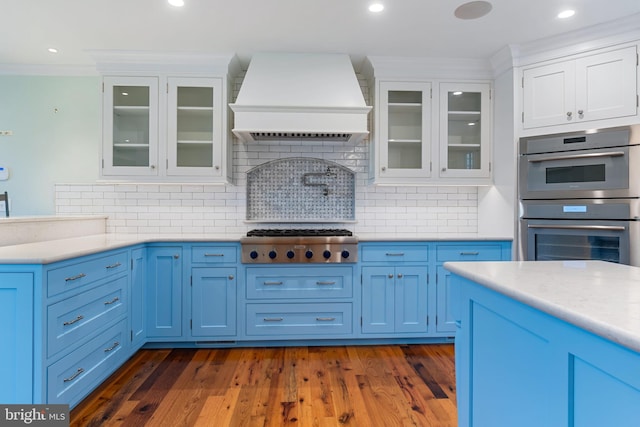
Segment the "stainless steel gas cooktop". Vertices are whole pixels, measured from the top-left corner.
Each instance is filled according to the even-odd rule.
[[[344,229],[258,229],[249,231],[246,237],[241,238],[242,258],[242,263],[334,263],[357,262],[357,237],[353,235],[351,231]]]

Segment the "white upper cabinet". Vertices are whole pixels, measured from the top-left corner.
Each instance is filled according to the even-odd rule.
[[[409,178],[426,178],[430,176],[431,160],[431,84],[418,82],[389,82],[381,81],[379,85],[379,100],[377,120],[378,126],[376,174],[379,181]]]
[[[167,175],[213,176],[218,177],[222,175],[223,157],[222,108],[222,80],[214,78],[168,78],[168,98],[167,171]]]
[[[491,154],[490,146],[491,138],[491,109],[490,84],[456,83],[440,83],[440,161],[439,176],[446,178],[490,178]]]
[[[635,46],[624,48],[540,66],[534,66],[523,69],[523,111],[522,116],[523,128],[527,129],[633,116],[637,115],[637,55]]]
[[[111,179],[187,182],[227,182],[232,175],[229,128],[228,95],[234,78],[240,70],[238,59],[234,56],[175,54],[146,55],[129,52],[95,52],[99,70],[103,75],[103,137],[101,167],[101,177]]]
[[[104,104],[103,113],[103,148],[102,171],[103,175],[158,176],[158,79],[153,77],[105,77],[103,93]]]

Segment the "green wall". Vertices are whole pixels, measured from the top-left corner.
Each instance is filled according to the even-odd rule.
[[[10,177],[8,181],[0,181],[0,191],[9,191],[11,216],[40,215],[55,214],[54,197],[54,183],[94,183],[99,175],[99,153],[101,137],[101,98],[99,77],[23,76],[0,76],[0,131],[12,130],[13,136],[0,136],[0,166],[10,168]]]

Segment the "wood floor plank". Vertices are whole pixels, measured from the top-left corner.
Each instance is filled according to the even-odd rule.
[[[307,347],[202,349],[141,350],[98,389],[71,412],[71,426],[177,426],[248,427],[259,426],[333,427],[456,426],[454,353],[452,344],[439,345]]]

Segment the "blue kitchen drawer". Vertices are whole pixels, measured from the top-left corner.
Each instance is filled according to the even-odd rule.
[[[291,269],[287,268],[275,269],[271,267],[248,267],[246,271],[246,290],[248,299],[276,299],[285,298],[289,299],[328,298],[342,298],[351,297],[353,293],[353,268],[349,266],[334,266],[324,265],[320,266],[308,266]]]
[[[114,280],[80,294],[58,302],[47,307],[47,357],[51,357],[65,349],[69,350],[73,347],[120,317],[127,314],[127,277],[124,276]]]
[[[96,387],[123,363],[127,356],[126,351],[127,334],[126,320],[122,320],[73,352],[47,368],[47,403],[53,403],[68,404],[73,406],[77,403]]]
[[[216,264],[225,263],[237,263],[237,246],[192,246],[191,262],[196,263]]]
[[[495,244],[475,244],[473,245],[447,245],[437,246],[436,251],[436,258],[438,262],[457,261],[483,261],[502,260],[502,246]]]
[[[247,322],[247,336],[277,337],[299,335],[305,336],[318,335],[333,336],[351,334],[353,330],[352,325],[352,303],[301,303],[297,304],[247,304],[246,310]]]
[[[386,244],[384,245],[376,246],[362,245],[362,256],[361,260],[364,262],[429,262],[429,245],[412,245]]]
[[[78,262],[47,270],[47,296],[51,297],[70,290],[74,290],[101,279],[117,274],[126,272],[129,266],[128,261],[128,253],[125,251],[97,257],[85,258],[82,262]]]

